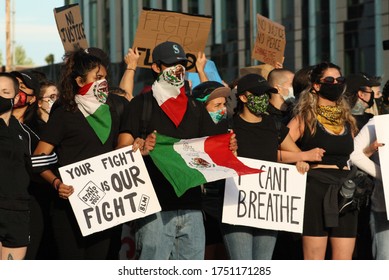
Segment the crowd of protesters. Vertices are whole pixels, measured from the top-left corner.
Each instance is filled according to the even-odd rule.
[[[168,41],[158,45],[153,49],[151,70],[155,80],[140,93],[133,93],[139,53],[131,48],[124,57],[126,68],[119,85],[108,85],[109,58],[100,48],[81,49],[65,54],[58,85],[30,71],[22,72],[0,73],[0,171],[2,183],[0,187],[0,254],[2,259],[118,259],[121,242],[121,225],[86,236],[82,235],[68,198],[74,194],[74,187],[63,183],[58,168],[130,145],[141,152],[162,210],[131,223],[135,228],[136,259],[194,259],[388,259],[389,225],[386,214],[382,180],[377,151],[386,143],[377,143],[373,118],[377,114],[386,114],[389,106],[389,84],[383,86],[380,78],[363,73],[350,73],[344,77],[339,66],[328,61],[305,67],[295,72],[279,65],[268,73],[251,73],[240,76],[231,84],[209,81],[204,70],[207,60],[202,52],[198,54],[196,64],[201,84],[192,87],[185,74],[188,59],[184,50],[178,43]],[[229,150],[237,156],[296,165],[298,171],[307,175],[303,233],[299,234],[222,223],[224,179],[191,189],[178,198],[171,185],[148,155],[156,144],[156,132],[180,139],[188,139],[230,132]],[[352,165],[375,183],[370,204],[359,209],[351,207],[339,210],[340,183],[354,175]],[[146,128],[143,119],[145,104],[152,106]],[[174,107],[162,106],[161,100],[173,98]],[[94,114],[97,107],[101,114]]]

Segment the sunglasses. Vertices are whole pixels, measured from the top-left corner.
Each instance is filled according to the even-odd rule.
[[[324,78],[320,81],[320,83],[333,84],[334,84],[336,80],[338,84],[344,84],[346,80],[345,77],[338,77],[336,78],[329,76]]]

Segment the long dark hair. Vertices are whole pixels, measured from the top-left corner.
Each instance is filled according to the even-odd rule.
[[[89,54],[84,51],[84,49],[80,49],[73,52],[66,53],[64,57],[65,64],[62,66],[60,80],[58,86],[60,94],[59,98],[62,105],[64,106],[65,110],[71,111],[75,111],[77,107],[75,100],[75,95],[78,93],[79,87],[75,79],[80,76],[84,82],[88,73],[95,68],[103,66],[102,61],[97,57]]]

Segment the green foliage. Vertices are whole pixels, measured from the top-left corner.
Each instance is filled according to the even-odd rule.
[[[48,54],[50,55],[46,56],[45,60],[48,65],[53,64],[54,64],[54,55],[52,54]]]
[[[25,51],[23,47],[19,45],[18,44],[15,48],[14,55],[16,65],[33,65],[34,63],[32,59],[28,57],[27,56]]]

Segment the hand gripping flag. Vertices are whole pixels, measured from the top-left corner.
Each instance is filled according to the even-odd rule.
[[[162,135],[157,133],[156,144],[150,155],[153,161],[173,187],[178,197],[184,194],[188,189],[205,183],[236,176],[259,173],[263,170],[251,168],[243,164],[229,149],[229,143],[231,134],[222,134],[214,136],[190,139],[178,139]]]

